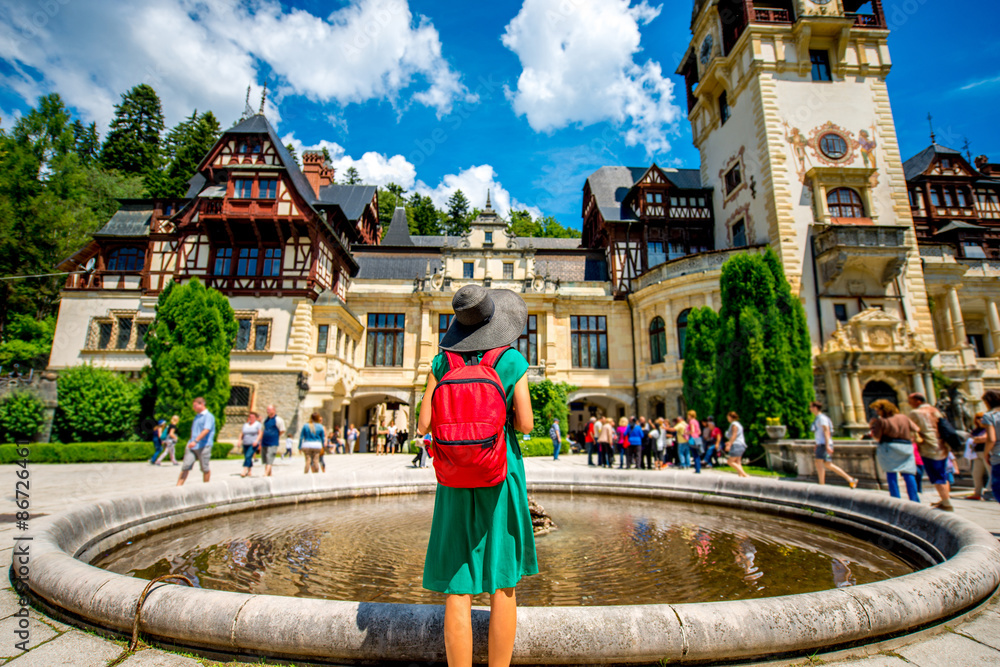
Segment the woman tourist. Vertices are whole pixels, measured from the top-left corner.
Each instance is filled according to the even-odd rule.
[[[623,469],[625,465],[628,443],[626,435],[626,430],[628,426],[628,419],[623,416],[619,420],[617,429],[616,430],[616,444],[620,458],[619,461],[619,469]]]
[[[644,435],[642,428],[635,416],[632,416],[626,431],[626,443],[627,448],[626,467],[630,469],[633,465],[638,469],[640,465],[640,459],[641,451]]]
[[[727,464],[736,470],[740,477],[749,477],[742,467],[742,458],[747,448],[744,435],[744,430],[739,421],[738,413],[730,411],[727,416],[730,425],[726,435],[727,441],[725,448],[727,455]]]
[[[689,448],[692,455],[696,474],[700,474],[701,468],[702,457],[704,453],[704,448],[701,425],[697,419],[697,415],[695,410],[688,410],[687,415],[687,429]]]
[[[598,440],[600,448],[599,453],[599,464],[605,467],[609,468],[613,467],[614,457],[614,444],[616,435],[616,431],[612,419],[608,417],[602,417],[602,425]]]
[[[163,449],[163,437],[165,432],[166,420],[161,419],[154,428],[152,434],[152,440],[154,447],[154,452],[152,456],[148,461],[151,464],[155,465]]]
[[[346,436],[347,445],[346,450],[346,454],[353,454],[360,433],[353,423],[349,426]]]
[[[305,456],[305,473],[320,473],[320,465],[319,461],[322,454],[326,437],[321,416],[314,412],[310,417],[309,423],[303,425],[300,433],[299,448]]]
[[[703,436],[706,447],[706,452],[703,461],[703,465],[715,468],[718,464],[718,455],[721,448],[722,432],[715,424],[714,417],[710,416],[706,418],[703,430]]]
[[[244,478],[252,476],[251,474],[253,463],[253,454],[259,449],[262,432],[262,424],[258,421],[258,417],[257,413],[252,411],[247,415],[247,420],[242,427],[241,436],[241,442],[244,458],[243,468],[240,476]]]
[[[510,665],[516,630],[516,604],[515,587],[521,577],[538,573],[538,568],[522,458],[516,432],[528,434],[534,426],[527,380],[528,363],[516,349],[506,349],[493,365],[502,383],[510,418],[505,429],[507,477],[496,486],[481,488],[455,488],[438,484],[423,577],[423,587],[445,594],[444,641],[449,666],[471,666],[473,653],[471,615],[472,597],[485,592],[490,595],[489,639],[489,665],[494,666]],[[481,361],[485,352],[515,342],[527,322],[527,308],[523,300],[510,290],[488,290],[478,285],[467,285],[458,291],[453,300],[455,316],[440,344],[441,349],[459,354],[467,364]],[[433,422],[432,398],[435,387],[450,367],[446,355],[441,352],[433,359],[417,428],[418,438],[428,432]]]
[[[920,503],[915,476],[917,469],[915,457],[914,439],[919,436],[919,427],[908,417],[899,413],[898,407],[888,400],[880,399],[872,403],[870,407],[877,414],[870,422],[870,436],[878,442],[876,453],[880,465],[886,472],[890,495],[896,498],[901,498],[897,474],[903,474],[909,500]]]
[[[684,469],[691,467],[691,451],[687,424],[680,416],[675,417],[673,426],[677,443],[677,450],[679,462],[678,467]]]
[[[981,397],[989,410],[983,415],[981,421],[986,431],[986,440],[984,448],[984,452],[991,467],[991,487],[995,501],[1000,502],[1000,447],[997,446],[998,436],[1000,432],[1000,391],[989,390]]]
[[[169,423],[166,427],[165,436],[162,436],[163,449],[154,463],[159,466],[163,459],[169,454],[172,465],[179,465],[176,459],[176,447],[179,437],[178,425],[180,420],[179,415],[173,415]]]
[[[978,501],[982,499],[982,493],[988,479],[988,460],[984,453],[986,440],[986,429],[982,421],[984,413],[980,412],[975,415],[972,430],[968,439],[967,448],[970,449],[972,465],[972,474],[974,486],[974,493],[966,499]]]
[[[656,463],[656,469],[660,470],[664,468],[666,463],[667,445],[668,436],[665,427],[665,420],[661,417],[656,420],[656,424],[654,444]],[[654,435],[651,432],[651,437]]]

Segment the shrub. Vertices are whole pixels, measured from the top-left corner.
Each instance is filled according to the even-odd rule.
[[[66,463],[140,461],[149,459],[155,450],[151,442],[88,442],[71,444],[53,443],[39,443],[28,445],[30,450],[29,461],[33,463]],[[12,444],[2,444],[0,448],[0,464],[7,464],[21,459],[16,450],[23,446]],[[231,449],[230,445],[221,446],[217,443],[212,452],[212,459],[226,459]],[[184,455],[181,450],[178,460]]]
[[[555,383],[548,379],[539,382],[529,383],[529,388],[532,410],[534,414],[534,427],[530,435],[534,437],[546,437],[553,420],[558,419],[563,433],[567,433],[568,425],[568,395],[578,388],[563,382]]]
[[[0,399],[0,441],[30,441],[36,436],[44,422],[44,403],[33,394],[27,391],[15,391]]]
[[[61,372],[58,379],[58,393],[59,403],[55,417],[55,427],[60,440],[64,442],[95,442],[124,440],[134,433],[139,415],[139,388],[137,384],[129,381],[123,376],[108,369],[85,365],[81,365]]]
[[[553,452],[552,441],[547,435],[543,437],[532,437],[528,440],[518,439],[523,457],[552,456]],[[569,452],[570,448],[568,441],[564,440],[560,449],[560,453],[564,454]]]
[[[712,308],[705,306],[691,311],[688,318],[683,371],[683,392],[686,404],[689,409],[695,410],[699,418],[703,419],[713,414],[716,408],[716,343],[718,336],[718,316]]]

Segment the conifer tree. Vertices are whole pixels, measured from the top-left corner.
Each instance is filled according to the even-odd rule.
[[[195,110],[192,115],[172,128],[164,139],[163,156],[167,164],[163,171],[148,179],[150,194],[155,197],[183,197],[187,190],[189,180],[195,173],[199,164],[220,136],[221,126],[211,111],[201,115]]]
[[[353,166],[348,167],[344,175],[345,177],[344,184],[349,185],[357,185],[363,183],[359,173],[357,169]]]
[[[718,316],[712,308],[707,306],[691,310],[688,316],[686,333],[684,361],[682,377],[684,398],[687,406],[695,411],[701,419],[713,414],[716,408],[716,344],[718,337]]]
[[[447,201],[448,209],[445,230],[448,235],[459,235],[469,230],[470,224],[468,217],[470,202],[464,194],[461,189],[457,189]]]
[[[182,432],[189,427],[194,415],[190,404],[195,397],[204,396],[208,408],[216,418],[217,429],[221,430],[225,420],[224,411],[229,399],[229,357],[237,336],[238,324],[228,299],[216,290],[205,287],[197,278],[183,284],[170,283],[159,296],[155,319],[147,333],[145,351],[151,362],[143,393],[154,401],[157,418],[162,418],[177,414],[181,416]]]
[[[123,95],[121,103],[115,106],[115,115],[101,150],[101,162],[107,168],[117,170],[125,174],[147,174],[159,168],[161,161],[161,134],[164,128],[164,121],[161,102],[155,90],[147,84],[139,84]]]

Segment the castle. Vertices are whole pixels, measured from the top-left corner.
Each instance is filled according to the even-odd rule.
[[[234,439],[243,414],[273,402],[293,425],[315,410],[334,426],[380,424],[392,418],[409,430],[439,339],[451,320],[451,296],[468,282],[518,291],[528,304],[529,321],[517,344],[530,363],[530,377],[572,383],[570,430],[578,430],[591,414],[673,416],[683,410],[682,375],[687,313],[696,306],[719,307],[719,268],[732,254],[774,248],[809,317],[817,390],[839,428],[855,433],[865,428],[867,406],[878,397],[900,402],[913,390],[935,399],[933,372],[937,369],[959,385],[974,407],[985,387],[1000,388],[1000,167],[983,157],[973,160],[936,143],[903,162],[885,83],[891,67],[881,0],[696,0],[692,17],[690,45],[677,70],[685,79],[689,121],[700,156],[700,169],[602,166],[582,184],[583,239],[516,238],[489,204],[463,236],[411,236],[400,208],[381,239],[375,187],[334,185],[332,172],[319,154],[307,153],[298,167],[263,115],[249,116],[225,133],[202,161],[185,199],[127,201],[88,244],[59,267],[68,272],[49,367],[54,371],[87,362],[134,374],[148,362],[141,348],[159,293],[168,282],[196,277],[230,297],[240,325],[231,360],[232,389],[224,438]]]

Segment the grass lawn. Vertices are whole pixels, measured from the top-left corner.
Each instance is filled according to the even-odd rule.
[[[749,466],[744,466],[743,469],[748,475],[753,476],[775,478],[794,478],[795,476],[772,470],[763,467]],[[736,470],[730,466],[722,465],[713,469],[729,473],[736,474]]]

